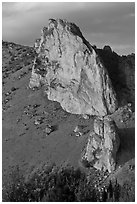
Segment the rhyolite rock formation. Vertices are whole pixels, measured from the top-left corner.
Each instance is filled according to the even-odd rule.
[[[95,115],[99,118],[94,121],[94,131],[90,133],[85,153],[83,157],[85,159],[96,168],[102,170],[108,170],[110,173],[115,167],[115,159],[119,144],[115,123],[103,117],[114,112],[117,108],[117,103],[116,94],[112,86],[108,73],[96,51],[95,46],[91,46],[87,40],[83,36],[79,28],[75,24],[67,22],[68,21],[57,19],[59,20],[50,19],[48,27],[42,29],[41,39],[36,40],[35,47],[36,53],[37,53],[32,70],[32,75],[29,83],[30,88],[44,86],[43,90],[47,93],[48,99],[53,101],[57,101],[61,104],[62,108],[68,112],[75,114],[91,115]]]
[[[115,170],[116,153],[117,153],[119,146],[120,143],[118,135],[117,128],[115,122],[111,119],[107,117],[103,118],[98,118],[94,120],[94,126],[93,131],[92,131],[89,133],[88,142],[82,157],[82,160],[86,160],[89,164],[99,170],[103,170],[104,171],[108,170],[109,173]]]
[[[37,55],[33,66],[32,73],[29,86],[31,88],[40,86],[41,84],[45,87],[44,89],[47,94],[49,100],[57,101],[61,104],[62,108],[68,112],[75,114],[87,114],[91,115],[104,116],[113,113],[117,108],[117,101],[115,92],[113,88],[106,69],[102,63],[94,48],[89,43],[83,36],[79,28],[75,24],[67,22],[68,21],[57,19],[59,20],[50,19],[48,27],[42,29],[41,39],[37,40],[35,44],[35,48]]]

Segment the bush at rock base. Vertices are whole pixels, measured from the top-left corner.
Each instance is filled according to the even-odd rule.
[[[46,165],[42,167],[42,168],[32,172],[28,177],[23,176],[19,168],[16,168],[11,174],[12,182],[3,187],[3,201],[8,202],[41,202],[39,201],[46,202],[88,202],[90,201],[95,202],[100,201],[106,202],[111,201],[115,202],[120,201],[134,201],[134,194],[128,186],[128,183],[121,186],[117,182],[111,182],[106,186],[102,188],[95,188],[92,184],[93,180],[87,180],[86,174],[79,169],[75,169],[71,166],[65,167],[56,167],[55,165],[49,166],[51,165]]]

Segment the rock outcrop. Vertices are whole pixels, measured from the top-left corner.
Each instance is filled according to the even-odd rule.
[[[112,50],[110,46],[109,45],[105,45],[103,49],[105,51],[112,53]]]
[[[84,154],[83,152],[82,160],[86,160],[89,164],[97,169],[105,171],[108,170],[108,172],[111,172],[116,169],[115,168],[116,154],[118,150],[120,142],[119,139],[115,122],[111,119],[107,117],[106,118],[98,119],[100,118],[95,119],[94,124],[94,131],[90,132],[89,135],[88,142]]]
[[[32,71],[32,75],[30,81],[30,88],[37,87],[43,84],[49,100],[57,101],[61,104],[62,108],[68,112],[75,114],[87,114],[91,115],[104,116],[113,113],[117,108],[117,101],[115,92],[113,88],[106,69],[102,63],[94,48],[89,43],[83,36],[79,28],[74,24],[68,22],[64,20],[56,20],[50,19],[49,22],[48,28],[43,28],[42,32],[41,39],[37,40],[35,44],[35,49],[37,53],[37,56],[34,63]]]
[[[103,49],[100,49],[96,48],[96,51],[103,61],[104,64],[107,69],[108,73],[115,91],[117,96],[117,99],[120,107],[121,106],[125,105],[128,103],[132,103],[132,106],[134,106],[135,102],[135,54],[132,53],[132,54],[125,56],[120,56],[116,53],[113,51],[109,50],[109,47],[105,45]]]

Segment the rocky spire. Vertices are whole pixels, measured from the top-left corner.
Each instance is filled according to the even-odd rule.
[[[106,171],[107,169],[109,173],[110,173],[115,170],[116,160],[116,155],[119,148],[120,142],[118,134],[117,127],[115,123],[112,119],[108,117],[100,118],[99,117],[94,120],[93,131],[92,130],[89,134],[87,145],[84,152],[83,153],[82,160],[86,160],[89,164],[90,165],[96,168],[96,169]]]
[[[91,115],[104,116],[108,114],[113,113],[117,108],[117,104],[116,95],[108,75],[107,71],[96,52],[94,48],[90,44],[83,36],[80,30],[74,23],[70,23],[65,20],[57,19],[59,20],[50,19],[49,23],[47,28],[43,28],[41,36],[41,39],[37,40],[35,44],[35,48],[37,53],[37,56],[33,67],[32,74],[30,81],[30,88],[38,86],[42,83],[45,87],[45,91],[47,94],[49,100],[57,101],[61,104],[62,108],[68,112],[75,114],[87,114]]]

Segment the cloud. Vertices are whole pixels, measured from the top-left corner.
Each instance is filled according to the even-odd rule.
[[[19,3],[6,3],[8,2],[2,4],[2,22],[3,20],[2,29],[3,39],[5,40],[17,42],[18,43],[31,45],[34,44],[35,39],[40,37],[40,32],[41,28],[47,25],[49,18],[62,18],[75,23],[79,26],[81,30],[86,37],[88,41],[95,43],[100,46],[107,44],[113,45],[114,48],[117,49],[120,54],[126,54],[130,52],[134,52],[135,30],[135,4],[130,2],[126,2],[122,3],[118,2],[111,3],[107,3],[79,2],[50,2],[43,3],[37,2]],[[121,47],[116,45],[124,46],[122,51]]]

